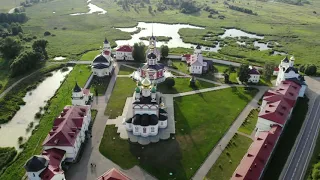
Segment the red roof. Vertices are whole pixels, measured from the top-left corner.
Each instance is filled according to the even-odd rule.
[[[127,52],[132,52],[133,50],[133,48],[131,46],[127,45],[122,45],[124,46],[120,46],[116,51]]]
[[[277,92],[285,96],[287,97],[285,98],[292,99],[296,100],[299,94],[299,92],[301,88],[301,86],[292,81],[289,81],[285,80],[287,81],[282,81],[280,85],[277,87],[276,92]]]
[[[265,107],[264,107],[262,111],[260,111],[258,117],[261,118],[269,120],[275,122],[279,124],[284,125],[287,119],[292,108],[293,107],[286,102],[287,101],[283,101],[279,100],[281,101],[267,103]]]
[[[57,174],[63,174],[64,172],[60,167],[62,161],[64,157],[66,152],[63,150],[52,148],[53,149],[46,150],[42,152],[42,155],[47,156],[49,160],[48,167],[42,172],[41,172],[40,176],[42,180],[49,180],[55,176]]]
[[[110,55],[110,51],[106,50],[102,53],[105,55]]]
[[[90,94],[90,89],[83,89],[82,92],[83,90],[83,94],[88,95]]]
[[[192,55],[190,54],[183,54],[182,57],[184,57],[188,58]]]
[[[120,171],[114,168],[113,168],[109,170],[99,177],[98,176],[97,180],[131,180],[130,178]]]
[[[281,127],[276,125],[272,127],[270,131],[260,132],[259,136],[257,137],[251,145],[247,153],[243,158],[235,171],[232,176],[231,180],[258,180],[263,172],[264,168],[268,161],[274,148],[281,133],[282,129]]]
[[[86,106],[66,106],[63,110],[58,118],[56,118],[53,124],[53,127],[47,136],[43,143],[43,146],[73,146],[79,132],[82,127],[84,117],[90,109]]]
[[[260,75],[259,71],[255,68],[251,68],[249,72],[250,76],[252,74],[256,75]]]
[[[288,99],[287,97],[282,95],[283,94],[276,94],[274,95],[265,96],[264,95],[263,100],[267,101],[268,105],[269,103],[273,103],[275,102],[284,100],[285,101],[292,107],[295,105],[296,100],[292,98],[289,97]]]
[[[275,71],[279,71],[279,67],[275,67],[274,70]]]

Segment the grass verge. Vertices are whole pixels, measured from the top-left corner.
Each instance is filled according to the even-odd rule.
[[[257,122],[259,110],[258,109],[255,109],[251,110],[249,114],[238,130],[238,131],[246,134],[251,135],[251,134],[255,128]]]
[[[135,72],[135,69],[127,67],[128,66],[124,66],[122,65],[119,70],[119,73],[117,74],[122,75],[129,75],[133,73],[134,70]]]

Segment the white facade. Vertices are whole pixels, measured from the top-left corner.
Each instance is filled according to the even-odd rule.
[[[89,90],[85,90],[89,92],[85,93],[84,90],[85,89],[81,89],[81,92],[72,92],[72,105],[75,106],[82,106],[86,105],[89,101],[90,99],[93,95]]]
[[[190,73],[193,74],[202,74],[205,66],[207,66],[207,63],[203,61],[203,57],[201,53],[202,53],[201,47],[199,45],[195,48],[194,53],[194,54],[190,56],[190,57],[187,61],[188,65],[189,63],[189,68],[188,68]]]
[[[189,70],[190,73],[193,74],[202,74],[202,67],[204,66],[200,65],[201,66],[197,65],[190,65]]]
[[[120,51],[116,51],[116,59],[119,60],[134,60],[132,54],[132,52],[126,52]]]
[[[254,83],[258,83],[260,79],[260,75],[256,74],[250,74],[250,79],[249,77],[248,82]]]
[[[111,47],[108,41],[107,42],[106,38],[103,44],[103,49],[100,55],[97,55],[94,59],[91,65],[93,74],[99,77],[109,76],[112,74],[114,67],[113,58],[112,60],[111,53]]]
[[[299,73],[295,71],[293,67],[295,58],[292,56],[289,61],[287,57],[281,61],[281,63],[279,65],[279,71],[277,76],[276,85],[277,86],[283,81],[286,79],[291,78],[297,78],[299,77]]]
[[[42,173],[45,169],[46,168],[42,169],[37,172],[27,172],[28,179],[31,180],[41,180],[40,173],[41,175],[41,171]]]

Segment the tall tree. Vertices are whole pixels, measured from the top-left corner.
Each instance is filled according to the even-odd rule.
[[[20,75],[25,73],[29,71],[39,64],[40,62],[41,57],[40,53],[33,51],[24,51],[18,56],[10,66],[11,72],[12,74],[10,75],[15,76]]]
[[[161,57],[166,58],[169,54],[169,50],[168,46],[164,45],[162,45],[160,50],[161,52]]]
[[[135,61],[140,62],[144,62],[145,60],[145,45],[141,42],[139,43],[135,43],[133,47],[134,48],[132,54],[133,57]]]
[[[308,64],[306,68],[305,69],[304,73],[307,75],[316,75],[317,69],[317,67],[313,64]]]
[[[273,74],[274,68],[277,66],[272,62],[266,62],[264,66],[263,73],[264,78],[268,81],[270,81]]]
[[[48,41],[43,39],[41,39],[34,41],[34,42],[32,46],[33,50],[36,52],[40,53],[42,56],[42,58],[47,59],[48,57],[47,53],[46,48],[48,44]]]
[[[22,49],[22,45],[21,47],[20,41],[12,37],[7,37],[1,42],[0,43],[0,51],[5,59],[9,60],[14,58],[18,55]]]
[[[243,82],[241,83],[248,82],[248,80],[250,77],[249,72],[250,70],[248,65],[246,64],[242,64],[239,69],[238,72],[239,81]]]

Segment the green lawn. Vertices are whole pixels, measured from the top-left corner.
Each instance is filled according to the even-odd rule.
[[[139,165],[147,171],[160,179],[190,179],[219,140],[224,134],[235,119],[246,105],[258,91],[255,89],[247,93],[243,88],[234,88],[236,87],[199,94],[180,97],[174,99],[174,106],[176,125],[176,133],[174,138],[145,146],[130,143],[124,140],[120,140],[114,126],[107,126],[100,147],[100,152],[105,156],[125,169],[131,168],[135,165]],[[112,137],[116,137],[115,141]]]
[[[101,50],[96,50],[94,51],[90,51],[82,55],[80,59],[82,61],[92,61],[95,57],[101,53]]]
[[[241,160],[246,153],[252,142],[252,140],[244,136],[236,134],[229,143],[228,147],[224,150],[210,170],[206,176],[206,179],[211,180],[229,180],[232,176],[233,173],[239,164]]]
[[[186,63],[181,61],[175,60],[171,61],[173,62],[173,67],[180,71],[184,73],[189,74],[189,71]]]
[[[15,157],[17,153],[16,149],[13,147],[9,147],[11,148],[7,147],[5,148],[1,147],[0,150],[0,174],[2,170],[2,169],[8,165],[8,163],[10,163]]]
[[[123,66],[123,64],[120,68],[120,70],[118,74],[121,75],[129,75],[133,73],[134,70],[135,72],[135,69],[127,67],[128,66]]]
[[[248,116],[242,124],[238,130],[240,132],[247,133],[245,134],[251,135],[252,132],[255,128],[257,122],[259,110],[258,109],[254,109],[252,110],[251,110],[249,115]]]
[[[111,119],[115,118],[121,115],[127,98],[133,95],[136,84],[132,79],[128,78],[120,77],[122,78],[117,78],[116,83],[111,96],[108,102],[107,109],[106,107],[105,114]]]
[[[26,161],[33,155],[38,154],[43,150],[41,145],[46,136],[52,127],[52,124],[54,120],[61,112],[65,105],[71,104],[71,99],[72,91],[70,91],[70,87],[74,87],[75,83],[75,79],[76,79],[80,87],[84,86],[88,78],[92,71],[86,68],[88,66],[76,65],[67,77],[66,79],[58,90],[54,97],[52,97],[48,104],[49,104],[49,108],[47,112],[43,116],[40,121],[39,127],[26,143],[23,151],[19,154],[17,159],[12,163],[0,177],[0,180],[21,179],[25,174],[25,170],[22,168]]]
[[[95,96],[96,94],[95,89],[98,93],[98,96],[100,96],[104,95],[108,87],[109,83],[111,77],[108,76],[104,77],[100,77],[94,76],[89,86],[90,88],[90,92],[94,94]]]
[[[157,90],[165,94],[174,94],[184,92],[197,90],[207,88],[213,87],[217,86],[217,85],[210,83],[204,81],[196,80],[196,87],[193,87],[189,86],[190,80],[190,78],[175,78],[175,84],[173,88],[168,88],[166,84],[164,83],[159,84],[157,87],[158,88]]]
[[[277,144],[277,146],[270,160],[263,177],[262,180],[278,179],[285,164],[292,148],[298,135],[300,131],[300,129],[305,119],[306,114],[308,110],[308,98],[303,98],[298,100],[296,105],[291,116],[291,118],[287,124]]]
[[[238,84],[237,77],[238,77],[236,72],[233,72],[229,74],[229,80],[230,82]]]

